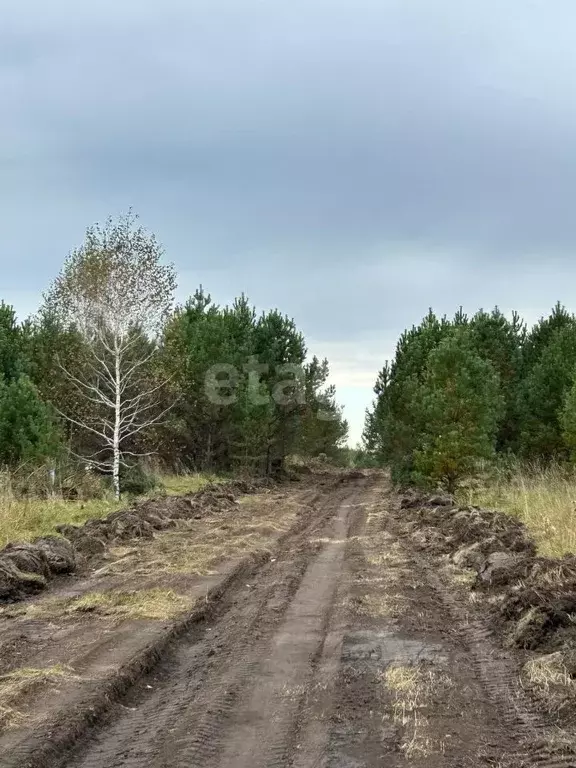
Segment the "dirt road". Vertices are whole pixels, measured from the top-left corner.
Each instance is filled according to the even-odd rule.
[[[412,550],[399,525],[390,488],[382,475],[329,484],[310,516],[282,541],[270,561],[262,566],[248,582],[236,582],[213,607],[209,618],[178,639],[153,673],[139,682],[122,701],[111,706],[107,721],[80,741],[74,753],[64,754],[53,764],[70,768],[317,768],[357,768],[417,766],[549,766],[574,766],[574,759],[553,751],[548,730],[520,691],[514,662],[495,647],[483,625],[470,612],[455,586]]]

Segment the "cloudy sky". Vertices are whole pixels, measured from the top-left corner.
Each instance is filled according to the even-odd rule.
[[[0,173],[2,295],[23,315],[35,309],[40,295],[88,224],[133,207],[160,239],[179,270],[181,299],[201,283],[222,303],[244,290],[260,308],[277,306],[294,317],[307,336],[312,351],[331,358],[335,383],[357,440],[376,372],[392,352],[397,335],[433,307],[441,312],[497,305],[537,320],[558,298],[576,310],[576,61],[574,0],[150,0],[85,0],[4,0],[0,14]]]

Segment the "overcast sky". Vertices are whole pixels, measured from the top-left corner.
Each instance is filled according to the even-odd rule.
[[[150,0],[74,0],[3,0],[0,15],[0,173],[2,295],[24,315],[36,308],[40,295],[88,224],[133,207],[147,227],[155,231],[179,269],[181,299],[201,283],[222,303],[245,291],[260,308],[278,307],[294,317],[307,336],[312,351],[330,358],[341,402],[345,403],[353,442],[359,437],[373,382],[401,330],[422,318],[429,306],[450,314],[458,306],[516,308],[533,321],[559,299],[576,310],[576,61],[574,0]]]

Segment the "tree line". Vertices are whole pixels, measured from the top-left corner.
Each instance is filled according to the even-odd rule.
[[[549,315],[529,328],[515,311],[509,319],[497,308],[490,312],[480,311],[469,317],[460,309],[452,319],[436,316],[431,309],[421,323],[404,332],[397,343],[394,359],[387,362],[376,379],[374,405],[367,411],[364,435],[366,449],[375,463],[389,465],[397,482],[444,486],[451,490],[463,479],[475,473],[480,463],[505,455],[541,462],[570,462],[576,459],[576,317],[558,302]]]
[[[259,313],[243,294],[229,306],[219,307],[201,287],[183,306],[174,306],[176,276],[155,237],[140,226],[135,215],[131,214],[88,228],[83,244],[70,254],[34,316],[20,323],[12,306],[0,303],[0,464],[11,469],[25,463],[38,466],[75,462],[111,476],[116,495],[120,494],[123,475],[146,457],[171,469],[268,473],[280,470],[289,454],[336,456],[345,441],[348,427],[328,380],[328,361],[308,357],[304,338],[293,320],[276,309]]]

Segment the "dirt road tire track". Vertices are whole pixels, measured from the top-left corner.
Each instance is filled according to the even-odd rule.
[[[91,732],[95,731],[123,709],[118,702],[137,686],[138,681],[162,663],[184,639],[191,645],[202,636],[206,623],[225,610],[231,597],[264,566],[271,560],[268,551],[249,555],[236,563],[207,591],[205,599],[188,614],[167,625],[163,631],[121,667],[102,680],[94,681],[81,700],[75,701],[74,707],[66,706],[7,751],[0,755],[0,768],[41,768],[65,765],[73,749]],[[280,553],[295,539],[299,541],[324,513],[322,509],[315,511],[322,494],[322,489],[312,488],[302,492],[299,496],[303,512],[290,530],[278,539],[277,548]]]
[[[2,768],[262,768],[467,768],[487,766],[502,768],[574,768],[576,761],[550,748],[543,723],[522,696],[513,660],[498,648],[481,619],[472,619],[465,598],[437,570],[437,562],[415,551],[397,513],[396,500],[382,475],[329,483],[308,497],[309,510],[281,541],[272,557],[239,571],[215,600],[154,658],[155,666],[118,700],[106,702],[106,713],[73,749],[62,741],[0,761]],[[450,686],[436,690],[416,711],[422,733],[410,732],[412,713],[400,718],[386,672],[398,666],[416,670],[423,663],[425,672],[446,674]]]
[[[507,768],[576,768],[576,759],[573,754],[564,754],[564,747],[557,743],[556,730],[535,708],[522,689],[517,659],[503,650],[485,620],[474,616],[464,594],[454,589],[447,579],[438,572],[437,563],[431,562],[411,547],[403,526],[401,511],[397,510],[387,518],[387,529],[444,606],[448,619],[452,621],[452,633],[461,640],[466,650],[469,666],[486,695],[499,721],[505,728],[507,738],[503,738],[498,765]]]
[[[266,659],[275,667],[283,652],[293,648],[292,637],[284,635],[291,610],[293,627],[308,619],[315,622],[318,605],[316,595],[320,573],[328,568],[322,604],[329,610],[340,565],[338,552],[342,549],[350,509],[341,506],[359,490],[354,482],[327,488],[298,530],[287,536],[272,562],[262,566],[247,584],[238,582],[215,608],[211,619],[175,644],[172,653],[166,654],[158,669],[142,680],[110,714],[108,726],[94,733],[94,738],[75,754],[45,762],[49,767],[67,765],[77,768],[101,768],[159,766],[211,766],[231,748],[234,740],[231,735],[226,744],[221,743],[222,734],[242,725],[235,721],[235,713],[245,711],[245,702],[258,679],[266,686],[267,674],[262,675]],[[314,639],[301,653],[299,673],[305,677],[314,666],[314,657],[320,653],[326,622],[324,618],[313,630]],[[290,705],[278,720],[277,740],[272,752],[280,756],[285,732],[290,730],[291,715],[297,708]],[[276,701],[286,704],[286,697],[280,695],[283,682],[279,689],[275,683],[269,691],[269,703]],[[321,540],[335,523],[338,542]],[[286,659],[286,680],[293,679],[294,659]],[[252,745],[263,743],[256,726],[252,732]],[[253,751],[246,764],[256,765]],[[234,755],[234,765],[240,765],[238,756]],[[277,655],[268,655],[274,646]],[[261,764],[269,765],[267,755]],[[272,744],[268,734],[265,743]]]

